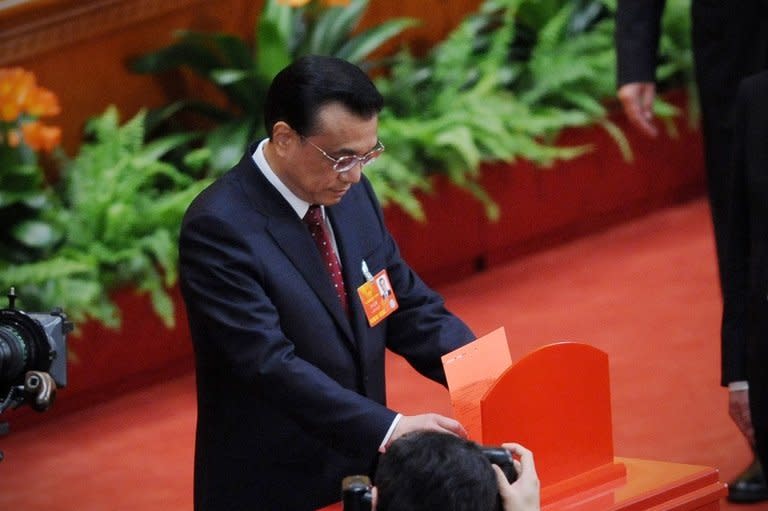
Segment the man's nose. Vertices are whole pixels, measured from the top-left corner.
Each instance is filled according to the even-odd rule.
[[[340,178],[345,182],[354,184],[360,181],[363,167],[361,162],[357,162],[350,170],[340,173]]]

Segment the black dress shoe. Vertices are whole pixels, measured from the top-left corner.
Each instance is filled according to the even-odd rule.
[[[756,458],[751,465],[741,474],[728,484],[728,495],[727,500],[736,503],[750,503],[768,500],[768,487],[762,467],[759,461]]]

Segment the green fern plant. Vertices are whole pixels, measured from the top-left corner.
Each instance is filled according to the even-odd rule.
[[[17,263],[34,260],[45,255],[60,239],[61,233],[49,222],[44,219],[45,212],[51,208],[54,198],[50,189],[46,184],[43,173],[36,160],[32,163],[24,161],[0,147],[0,227],[0,252],[2,259]]]
[[[490,219],[497,217],[496,205],[478,183],[480,162],[524,158],[546,167],[556,160],[578,157],[590,147],[559,147],[552,143],[564,128],[597,124],[603,127],[615,141],[627,161],[632,159],[631,147],[622,130],[609,118],[609,104],[614,104],[616,65],[614,42],[615,0],[485,0],[477,12],[469,16],[423,59],[403,50],[395,58],[388,76],[376,80],[387,105],[380,118],[380,137],[387,142],[387,151],[368,172],[383,203],[394,202],[416,218],[424,218],[414,191],[429,189],[428,173],[446,173],[453,183],[470,191],[484,204]],[[661,78],[676,77],[693,84],[687,9],[690,0],[675,0],[667,5],[661,51],[665,64],[660,71]],[[679,112],[660,98],[655,105],[656,112],[673,129],[672,118]]]
[[[167,290],[177,279],[177,239],[181,217],[194,196],[211,181],[194,179],[160,159],[167,152],[189,141],[190,135],[172,135],[145,144],[145,112],[140,112],[121,126],[116,108],[110,107],[101,115],[90,120],[85,128],[90,141],[83,144],[77,156],[66,164],[56,192],[58,205],[47,212],[46,219],[58,227],[63,234],[62,242],[48,257],[25,264],[1,264],[0,269],[0,288],[15,285],[26,309],[44,310],[61,305],[76,323],[90,317],[110,326],[119,326],[119,313],[110,299],[110,292],[124,286],[135,286],[139,291],[148,293],[155,310],[169,327],[173,324],[173,305]]]
[[[494,160],[512,162],[521,157],[547,166],[557,159],[573,158],[587,151],[589,147],[556,147],[546,141],[564,127],[587,125],[592,117],[580,109],[543,105],[514,92],[509,86],[517,71],[510,62],[510,53],[518,34],[517,19],[523,0],[486,0],[477,13],[468,17],[424,59],[417,59],[405,50],[397,56],[388,77],[377,79],[377,85],[385,96],[387,106],[380,116],[380,137],[387,142],[387,151],[371,169],[369,175],[383,202],[395,202],[416,218],[423,218],[423,213],[411,190],[395,188],[392,177],[384,173],[393,168],[410,169],[417,177],[415,189],[428,189],[427,174],[445,172],[452,183],[469,191],[485,205],[488,218],[498,218],[498,208],[478,181],[481,163]]]
[[[658,87],[660,91],[682,87],[686,88],[688,101],[687,110],[690,128],[697,127],[700,114],[697,89],[695,83],[693,53],[691,42],[691,19],[690,12],[691,0],[668,0],[665,5],[664,14],[662,18],[662,29],[659,50],[661,62],[657,69],[657,75]],[[676,108],[662,101],[657,101],[655,105],[655,111],[668,119],[676,113]],[[666,122],[668,132],[674,135],[675,131],[674,123]]]
[[[224,107],[212,102],[189,99],[181,99],[153,113],[153,124],[177,118],[179,114],[194,113],[214,124],[205,134],[204,143],[195,157],[206,161],[215,176],[228,169],[241,157],[249,142],[264,136],[262,104],[271,79],[293,60],[307,54],[333,55],[369,69],[376,64],[368,59],[383,44],[418,22],[407,18],[389,20],[372,28],[358,32],[357,27],[368,5],[368,0],[353,0],[345,7],[322,7],[312,3],[300,8],[293,8],[273,0],[268,0],[257,22],[252,42],[231,34],[182,31],[176,34],[177,40],[169,46],[135,59],[130,68],[137,73],[156,74],[179,69],[188,69],[217,88],[224,98]]]

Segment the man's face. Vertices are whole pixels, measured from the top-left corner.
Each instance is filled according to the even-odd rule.
[[[286,153],[285,165],[277,171],[283,181],[297,196],[310,203],[330,206],[338,203],[353,184],[360,181],[362,166],[358,163],[348,171],[339,173],[334,170],[333,163],[322,151],[332,158],[337,158],[347,155],[363,156],[376,147],[378,118],[374,116],[369,119],[362,119],[350,112],[339,103],[332,103],[320,108],[317,119],[317,127],[312,134],[303,138],[296,134],[291,144],[291,150]]]

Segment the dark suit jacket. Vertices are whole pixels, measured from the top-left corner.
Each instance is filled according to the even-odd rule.
[[[736,99],[734,121],[734,162],[728,200],[729,224],[726,248],[728,278],[724,289],[723,344],[735,346],[746,355],[746,361],[742,361],[750,387],[750,398],[753,422],[763,447],[762,460],[768,461],[768,411],[768,112],[768,70],[743,81]]]
[[[740,0],[736,2],[725,0],[693,0],[691,9],[692,21],[692,39],[697,83],[702,113],[702,125],[705,148],[708,193],[713,222],[721,286],[726,287],[725,280],[731,277],[726,270],[732,265],[726,258],[725,248],[728,225],[727,195],[732,154],[732,106],[740,80],[765,68],[768,49],[768,0]],[[654,81],[660,33],[660,21],[665,4],[665,0],[618,0],[616,17],[616,42],[619,85],[639,81]],[[733,343],[730,335],[723,345],[722,372],[722,384],[746,379],[746,354],[742,343]]]
[[[446,310],[441,297],[426,286],[401,258],[397,246],[384,225],[382,213],[368,181],[363,177],[336,206],[326,208],[334,230],[350,302],[351,320],[346,317],[305,224],[252,161],[253,146],[238,165],[198,196],[188,210],[183,221],[180,240],[181,287],[187,307],[197,366],[198,410],[195,463],[195,506],[196,510],[312,509],[339,500],[342,476],[371,472],[379,446],[396,414],[385,406],[385,346],[406,357],[417,370],[433,380],[446,382],[439,356],[475,338],[466,325]],[[365,280],[361,267],[364,260],[373,274],[386,267],[401,308],[373,329],[368,326],[356,290]]]

